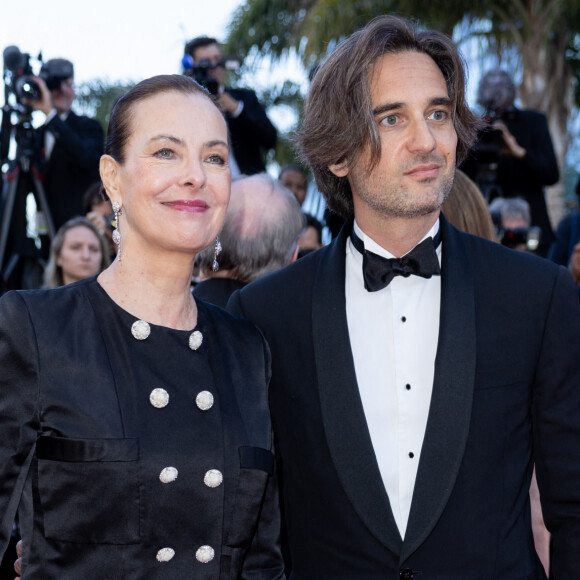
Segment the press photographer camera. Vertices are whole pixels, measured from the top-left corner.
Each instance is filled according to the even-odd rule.
[[[485,73],[479,83],[477,101],[485,112],[486,130],[481,131],[478,141],[460,168],[479,185],[488,203],[499,197],[511,198],[520,197],[528,202],[531,212],[531,225],[541,227],[542,234],[537,253],[542,256],[546,255],[553,237],[544,194],[544,187],[558,182],[559,172],[546,116],[542,112],[515,107],[516,89],[514,81],[506,71],[494,69]]]
[[[200,59],[196,65],[191,55],[185,54],[182,60],[183,74],[187,76],[191,76],[196,82],[207,89],[213,96],[218,96],[220,85],[220,81],[216,79],[212,72],[219,68],[226,70],[233,71],[237,70],[241,64],[239,60],[232,58],[222,59],[214,64],[209,58]]]
[[[216,103],[224,113],[231,139],[229,163],[232,177],[260,173],[266,170],[264,155],[265,150],[274,148],[277,140],[277,131],[270,121],[254,90],[243,88],[232,88],[225,85],[227,72],[238,69],[242,63],[236,58],[224,58],[216,39],[204,36],[197,37],[186,43],[182,63],[184,74],[193,78],[215,96]]]
[[[497,198],[490,204],[489,209],[496,232],[498,241],[503,245],[513,249],[535,253],[537,252],[541,241],[541,230],[539,227],[530,225],[530,210],[529,205],[525,200],[518,198]]]
[[[27,262],[42,262],[46,257],[49,245],[46,235],[50,238],[59,227],[69,219],[82,213],[82,195],[89,185],[99,178],[98,167],[103,148],[103,129],[98,121],[73,113],[72,106],[75,96],[73,63],[67,59],[55,58],[42,62],[41,54],[37,59],[41,65],[38,74],[34,74],[30,54],[21,52],[17,46],[10,46],[3,50],[5,95],[0,136],[0,155],[3,164],[4,182],[0,212],[2,223],[0,230],[0,266],[3,279],[10,288],[35,287],[32,281],[24,282],[23,263]],[[31,192],[36,203],[35,212],[29,212],[27,203]],[[41,115],[32,117],[34,110],[44,114],[44,124]]]
[[[34,101],[40,100],[42,96],[41,88],[35,79],[30,61],[31,57],[29,53],[24,53],[16,46],[12,45],[5,48],[3,52],[6,85],[9,91],[13,92],[19,104],[27,106],[24,102],[28,99]],[[64,59],[53,59],[50,69],[43,65],[38,75],[45,83],[49,91],[57,90],[65,80],[73,76],[73,67],[71,62]],[[42,63],[42,55],[38,55],[38,60]]]

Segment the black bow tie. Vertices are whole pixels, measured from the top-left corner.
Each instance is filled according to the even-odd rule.
[[[413,275],[428,278],[441,273],[436,250],[440,240],[439,231],[434,239],[430,237],[424,240],[403,257],[388,259],[366,250],[364,244],[352,229],[351,234],[351,239],[355,247],[363,256],[363,274],[365,289],[370,292],[378,291],[386,287],[396,275],[406,277]]]

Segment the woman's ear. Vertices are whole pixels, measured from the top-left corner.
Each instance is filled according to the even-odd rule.
[[[333,174],[340,178],[348,176],[349,170],[348,161],[345,160],[339,163],[329,165],[328,168]]]
[[[112,157],[106,154],[101,156],[100,161],[100,174],[104,189],[111,202],[115,200],[120,201],[119,172],[119,163]]]

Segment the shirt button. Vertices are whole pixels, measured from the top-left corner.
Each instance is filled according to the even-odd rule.
[[[157,552],[156,559],[160,562],[167,562],[171,560],[175,555],[175,551],[172,548],[166,547],[161,549]]]
[[[414,573],[413,570],[406,568],[407,569],[402,569],[399,574],[400,579],[403,580],[410,580],[414,577]]]
[[[161,482],[166,483],[170,483],[176,480],[178,475],[178,470],[173,467],[165,467],[160,473],[159,478]]]
[[[222,483],[223,479],[223,475],[219,470],[215,469],[211,469],[206,472],[204,478],[204,482],[207,487],[214,488],[218,487]]]
[[[414,454],[413,452],[409,452],[408,456],[410,457],[408,458],[414,458]]]
[[[402,322],[406,322],[407,319],[406,316],[402,316],[401,318]]]
[[[411,390],[411,386],[410,384],[406,384],[405,386],[406,390]]]
[[[196,404],[199,409],[203,411],[209,410],[213,406],[214,402],[214,398],[211,392],[207,391],[201,391],[196,397]]]
[[[211,546],[207,545],[202,545],[196,552],[196,558],[199,562],[204,563],[209,563],[214,558],[215,554],[214,550]]]
[[[165,389],[161,388],[154,388],[150,394],[150,402],[153,407],[158,408],[163,408],[167,406],[169,401],[169,394]]]

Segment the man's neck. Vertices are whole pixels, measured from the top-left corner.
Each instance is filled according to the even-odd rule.
[[[358,227],[375,242],[394,256],[399,257],[403,256],[416,246],[426,235],[431,229],[439,217],[440,211],[438,210],[427,215],[410,218],[387,218],[373,219],[374,216],[355,215]]]

